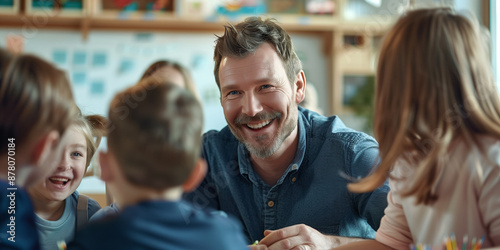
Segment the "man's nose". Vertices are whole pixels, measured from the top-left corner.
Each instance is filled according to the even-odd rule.
[[[247,115],[251,117],[255,116],[255,115],[260,112],[264,110],[263,109],[261,101],[258,96],[257,96],[253,94],[249,94],[247,93],[242,100],[242,112]]]

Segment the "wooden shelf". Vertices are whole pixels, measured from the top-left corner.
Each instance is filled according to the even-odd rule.
[[[52,17],[48,15],[20,15],[4,14],[0,14],[0,27],[29,29],[33,28],[40,29],[63,29],[80,30],[83,19],[82,17],[64,16]]]
[[[130,30],[139,30],[143,31],[147,30],[156,31],[160,30],[196,32],[205,31],[210,32],[223,30],[223,25],[230,23],[235,23],[241,20],[234,21],[225,19],[210,20],[181,18],[172,15],[162,15],[150,20],[148,16],[140,15],[131,15],[120,17],[113,15],[106,15],[91,17],[87,16],[71,15],[67,13],[61,14],[55,14],[44,12],[39,12],[32,14],[22,14],[0,13],[0,27],[22,27],[25,25],[33,25],[43,29],[62,28],[75,29],[79,29],[82,22],[89,22],[89,29]],[[277,20],[288,32],[308,32],[317,33],[332,32],[339,26],[344,26],[337,20],[332,18],[328,20],[323,19],[319,20],[305,17],[303,22],[291,21],[294,18],[282,19]]]
[[[19,30],[31,32],[43,29],[65,30],[80,31],[84,40],[88,37],[89,32],[96,30],[114,30],[141,32],[189,32],[222,34],[225,24],[241,22],[246,16],[239,16],[238,18],[214,17],[206,19],[199,17],[180,17],[172,11],[161,11],[147,12],[143,11],[131,12],[116,11],[111,9],[103,10],[99,7],[99,0],[84,0],[84,9],[80,11],[38,11],[19,4],[21,0],[16,0],[16,5],[11,8],[4,9],[0,8],[0,28],[19,28]],[[372,17],[353,21],[344,19],[339,15],[270,14],[263,16],[275,18],[280,25],[289,33],[303,33],[322,37],[323,43],[322,51],[328,57],[330,70],[328,74],[330,89],[324,90],[329,92],[329,114],[341,114],[347,111],[342,102],[343,74],[368,74],[373,73],[372,58],[374,52],[364,49],[349,49],[344,46],[343,41],[344,35],[362,35],[368,38],[382,36],[390,27],[394,20],[386,17]],[[352,57],[349,64],[344,57]],[[345,0],[339,0],[338,3],[344,4]]]

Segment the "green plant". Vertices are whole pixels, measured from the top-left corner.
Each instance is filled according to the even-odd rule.
[[[352,109],[356,115],[362,117],[366,119],[366,124],[365,122],[364,130],[373,135],[373,124],[374,108],[375,86],[375,77],[367,77],[365,83],[359,88],[354,96],[349,100],[348,104]]]

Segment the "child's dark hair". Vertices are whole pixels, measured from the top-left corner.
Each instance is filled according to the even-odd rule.
[[[202,107],[196,98],[189,91],[170,83],[153,78],[147,78],[142,82],[125,90],[115,96],[110,105],[109,118],[111,123],[108,138],[108,148],[115,156],[125,176],[130,183],[140,186],[160,190],[182,185],[187,179],[200,156],[203,121]]]

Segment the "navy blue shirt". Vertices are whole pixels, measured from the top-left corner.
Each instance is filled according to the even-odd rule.
[[[78,232],[74,240],[68,244],[68,249],[194,249],[220,250],[229,249],[248,249],[239,223],[233,218],[196,209],[190,204],[183,201],[176,202],[160,201],[147,201],[123,209],[121,213],[90,224],[85,228]]]
[[[24,190],[16,186],[11,186],[3,180],[0,180],[0,249],[40,249],[37,229],[35,225],[35,215],[33,211],[33,207],[29,195]]]
[[[348,192],[347,187],[348,181],[344,176],[363,177],[368,174],[378,159],[378,143],[370,136],[346,127],[338,116],[326,117],[298,106],[298,130],[299,142],[295,157],[285,172],[274,186],[269,186],[253,170],[248,150],[233,135],[227,126],[220,131],[210,131],[204,134],[203,155],[208,164],[209,170],[204,181],[194,192],[184,195],[185,199],[200,207],[210,207],[221,210],[240,219],[243,225],[249,243],[263,238],[265,229],[277,229],[297,224],[306,224],[325,234],[353,237],[373,238],[387,205],[386,197],[389,190],[388,183],[370,193],[358,194]]]

